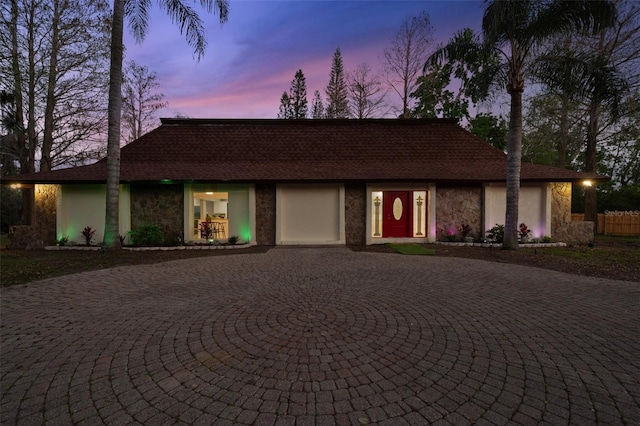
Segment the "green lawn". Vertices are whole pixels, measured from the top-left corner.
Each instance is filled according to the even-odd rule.
[[[389,246],[398,252],[402,254],[409,255],[435,255],[437,250],[431,249],[415,244],[389,244]]]

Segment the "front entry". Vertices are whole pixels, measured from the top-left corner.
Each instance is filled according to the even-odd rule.
[[[385,191],[383,194],[383,237],[412,237],[412,191]]]

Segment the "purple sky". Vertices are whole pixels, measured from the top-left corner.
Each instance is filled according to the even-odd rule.
[[[126,59],[132,59],[156,72],[169,106],[159,114],[170,118],[178,113],[194,118],[276,118],[281,94],[288,89],[297,69],[302,69],[306,79],[309,104],[316,89],[323,95],[329,79],[332,57],[337,46],[341,49],[345,71],[349,72],[362,62],[367,62],[374,72],[378,72],[382,65],[382,55],[405,19],[417,16],[424,10],[430,15],[437,40],[447,42],[456,31],[465,27],[479,28],[484,4],[480,1],[453,1],[449,0],[429,1],[253,1],[231,0],[229,21],[221,27],[216,15],[200,14],[207,23],[208,47],[204,57],[198,62],[177,27],[154,5],[146,38],[141,44],[136,44],[128,30],[125,35]]]

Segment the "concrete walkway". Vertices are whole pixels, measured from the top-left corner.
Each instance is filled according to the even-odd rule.
[[[76,424],[314,425],[535,424],[640,424],[640,284],[583,277],[525,267],[463,259],[356,252],[343,248],[277,248],[263,254],[219,256],[83,273],[1,290],[1,425]]]

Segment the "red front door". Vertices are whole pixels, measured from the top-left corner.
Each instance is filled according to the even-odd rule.
[[[410,191],[390,191],[388,192],[383,192],[383,237],[412,237],[412,205],[411,201],[412,199]]]

